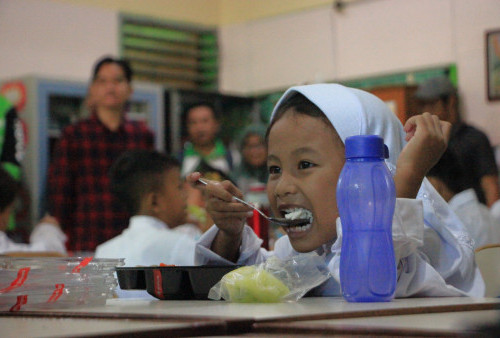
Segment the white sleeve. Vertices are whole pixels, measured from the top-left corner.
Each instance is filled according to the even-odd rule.
[[[393,219],[392,233],[396,263],[398,262],[403,258],[408,256],[422,246],[424,241],[424,227],[423,206],[422,201],[414,199],[397,198]]]
[[[422,234],[420,246],[405,245],[401,246],[395,242],[395,248],[399,247],[396,254],[398,266],[398,279],[396,297],[425,296],[472,296],[483,297],[485,288],[484,282],[474,260],[473,242],[470,238],[463,224],[429,182],[425,179],[417,197],[421,199],[423,212],[416,209],[412,212],[407,200],[399,199],[397,214],[407,217],[413,212],[423,214],[423,231],[413,229],[412,234]],[[406,220],[402,219],[401,229],[408,235],[412,224],[404,224]],[[414,226],[421,227],[421,223]],[[393,226],[398,226],[396,221]]]
[[[399,262],[403,259],[417,252],[418,248],[423,246],[424,238],[424,222],[422,201],[414,199],[397,198],[393,217],[392,230],[392,234],[395,258],[395,262]],[[337,219],[336,225],[337,233],[337,239],[332,247],[333,258],[329,263],[329,269],[336,280],[340,283],[339,269],[342,238],[342,225],[339,217]],[[398,264],[398,277],[401,270],[401,264]]]
[[[398,274],[397,286],[395,296],[399,298],[407,297],[456,296],[475,296],[482,297],[484,293],[484,283],[478,269],[475,265],[472,243],[463,225],[438,193],[429,189],[422,189],[421,200],[397,198],[393,221],[393,241]],[[329,268],[335,279],[339,282],[339,264],[341,248],[341,224],[338,218],[337,225],[338,239],[332,247],[333,257],[329,264]]]
[[[135,253],[140,257],[139,264],[152,265],[156,265],[162,263],[167,264],[171,264],[179,266],[190,266],[194,265],[195,240],[183,234],[170,230],[166,231],[158,231],[152,234],[151,239],[139,250]]]
[[[57,227],[51,224],[45,223],[41,223],[35,227],[30,237],[30,244],[16,243],[9,239],[4,232],[0,232],[0,253],[17,252],[15,251],[26,252],[41,252],[46,251],[66,253],[65,245],[66,237],[62,231]]]
[[[29,251],[54,251],[64,253],[66,253],[65,243],[67,238],[60,228],[49,223],[41,223],[36,226],[31,234],[30,239],[30,243],[32,248],[33,249]]]
[[[3,254],[8,252],[19,251],[27,251],[27,248],[29,248],[29,244],[26,244],[16,243],[9,238],[3,231],[0,231],[0,254]]]
[[[470,188],[455,195],[449,202],[450,207],[456,214],[462,222],[469,233],[471,238],[475,243],[474,248],[477,249],[486,245],[500,243],[500,223],[494,218],[493,213],[494,204],[491,211],[483,204],[478,201],[474,190]]]
[[[240,255],[236,265],[250,265],[260,263],[267,259],[272,253],[262,248],[261,247],[262,241],[253,231],[249,226],[246,225],[242,233],[242,243],[240,247]],[[206,231],[198,241],[196,245],[195,256],[195,265],[209,265],[236,264],[231,261],[227,260],[216,253],[210,250],[211,245],[219,229],[214,225],[207,231]]]
[[[194,265],[194,257],[196,241],[192,238],[186,235],[182,235],[177,238],[172,248],[171,253],[174,264],[179,265],[189,266]]]

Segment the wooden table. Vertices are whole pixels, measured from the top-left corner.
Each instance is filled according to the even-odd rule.
[[[165,334],[171,330],[169,335],[181,335],[187,331],[187,335],[214,334],[230,334],[286,332],[283,328],[290,328],[307,333],[329,329],[334,330],[340,326],[366,330],[377,327],[376,323],[380,323],[380,330],[393,328],[403,332],[403,327],[397,325],[405,320],[409,321],[408,327],[413,329],[427,323],[431,328],[437,320],[448,314],[461,323],[461,314],[474,316],[488,313],[492,319],[500,307],[500,298],[477,298],[457,297],[396,299],[386,303],[348,303],[341,298],[320,298],[304,298],[297,302],[269,304],[240,304],[221,301],[169,301],[122,299],[110,299],[105,306],[81,308],[53,311],[36,311],[0,312],[0,319],[7,321],[0,322],[3,337],[4,328],[11,327],[10,322],[28,318],[41,320],[25,322],[26,326],[34,327],[48,321],[59,320],[64,324],[90,325],[98,329],[98,321],[109,321],[112,325],[103,324],[99,335],[104,335],[110,326],[122,329],[130,333],[158,329],[164,330]],[[443,333],[453,327],[453,322],[450,318],[449,324],[442,329]],[[91,333],[82,331],[79,335]],[[423,321],[417,322],[421,316]],[[341,320],[354,320],[345,322]]]
[[[223,335],[227,333],[226,323],[223,321],[211,321],[151,320],[137,320],[104,318],[100,319],[94,318],[84,318],[49,316],[23,316],[20,312],[20,316],[10,317],[0,317],[0,334],[2,338],[39,337],[67,337],[96,336],[100,337],[111,336],[127,336],[134,335],[134,337],[149,336],[147,337],[156,336],[162,337],[171,336],[194,336],[205,335],[209,333],[212,335]]]
[[[257,334],[294,335],[359,335],[382,336],[429,336],[433,337],[454,336],[460,336],[469,337],[477,334],[493,324],[500,324],[500,310],[477,310],[475,311],[459,311],[436,313],[362,317],[354,318],[312,320],[287,322],[275,322],[253,323],[252,332]],[[500,336],[500,325],[496,331],[496,336]]]

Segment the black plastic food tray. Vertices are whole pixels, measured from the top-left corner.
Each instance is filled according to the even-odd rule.
[[[189,266],[155,267],[116,267],[118,281],[121,289],[128,290],[146,290],[151,295],[159,299],[166,300],[190,300],[195,299],[202,300],[206,300],[210,289],[227,273],[239,267],[235,265],[227,266],[205,266]]]

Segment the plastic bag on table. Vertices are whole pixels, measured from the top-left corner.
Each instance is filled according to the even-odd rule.
[[[330,273],[324,263],[324,259],[314,252],[298,255],[282,260],[274,256],[262,263],[255,265],[242,267],[228,273],[214,286],[209,291],[208,298],[216,300],[223,299],[233,302],[246,303],[270,303],[292,301],[296,301],[303,297],[308,291],[324,282],[331,277]]]

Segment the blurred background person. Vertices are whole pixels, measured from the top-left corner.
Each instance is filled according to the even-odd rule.
[[[99,245],[96,251],[96,257],[109,258],[125,258],[125,266],[150,265],[157,265],[161,263],[180,265],[194,265],[194,257],[195,239],[173,229],[187,222],[187,207],[185,185],[180,175],[180,165],[177,159],[153,150],[135,150],[126,152],[120,156],[110,169],[111,190],[121,203],[125,205],[132,215],[126,228],[121,234]]]
[[[11,240],[5,233],[9,219],[14,209],[15,201],[20,189],[19,182],[14,179],[7,171],[0,167],[0,254],[14,254],[19,255],[19,253],[32,252],[36,253],[47,252],[57,253],[63,256],[66,252],[65,245],[66,237],[60,228],[55,218],[46,215],[35,227],[31,234],[29,244],[25,243],[17,243]]]
[[[210,103],[205,102],[201,102],[190,106],[186,110],[184,117],[188,140],[184,145],[184,148],[179,155],[179,159],[182,164],[181,174],[184,176],[192,172],[197,171],[201,172],[205,177],[211,176],[210,179],[219,181],[225,179],[219,175],[229,175],[234,166],[238,156],[231,152],[217,135],[220,129],[220,124],[218,120],[216,111]]]
[[[500,219],[495,217],[489,208],[480,203],[473,189],[465,184],[463,167],[458,160],[455,154],[448,148],[436,165],[428,172],[427,177],[440,194],[449,204],[451,208],[460,219],[465,226],[474,242],[475,250],[486,245],[500,243]]]
[[[21,182],[21,162],[25,154],[25,134],[22,122],[19,117],[16,109],[4,96],[0,95],[0,166],[10,174],[16,181]],[[21,183],[17,194],[22,202],[20,205],[15,206],[11,213],[6,229],[4,229],[14,241],[22,241],[27,238],[27,233],[26,229],[16,226],[16,212],[26,213],[29,208],[29,197],[26,189]]]
[[[16,179],[19,180],[21,175],[21,162],[24,157],[25,150],[24,143],[24,130],[15,108],[6,98],[0,95],[0,162],[2,167]]]
[[[454,86],[446,76],[439,76],[428,80],[422,83],[418,88],[415,94],[417,100],[420,107],[421,112],[428,112],[436,115],[442,120],[450,122],[453,125],[448,147],[455,155],[461,164],[464,171],[463,179],[466,186],[472,186],[477,195],[479,201],[490,207],[500,198],[500,192],[498,178],[498,171],[492,147],[488,138],[483,132],[463,121],[459,113],[458,95]]]
[[[241,155],[241,162],[235,169],[232,175],[237,186],[243,192],[245,200],[251,203],[268,215],[270,215],[270,207],[267,195],[266,188],[268,178],[267,159],[267,147],[265,138],[267,128],[264,124],[255,123],[249,125],[243,129],[238,138],[238,142]],[[255,214],[247,219],[247,223],[263,241],[262,246],[268,249],[272,249],[276,240],[285,234],[284,230],[280,227],[270,223],[258,213],[253,213]]]
[[[244,129],[240,135],[239,144],[241,155],[241,162],[235,169],[232,174],[232,176],[237,185],[244,194],[250,190],[250,186],[255,184],[266,185],[268,177],[267,162],[267,149],[265,141],[266,130],[266,126],[261,124],[251,124]]]
[[[117,235],[127,226],[130,215],[117,201],[110,191],[108,172],[114,160],[127,150],[134,149],[154,149],[154,136],[144,123],[127,119],[128,101],[132,94],[132,71],[127,61],[110,57],[105,57],[95,62],[89,92],[89,106],[91,110],[91,116],[65,128],[55,148],[53,160],[50,164],[48,182],[48,196],[49,210],[63,226],[69,238],[68,249],[80,251],[94,251],[97,245]]]
[[[181,232],[197,240],[201,235],[213,225],[213,222],[205,208],[205,200],[202,191],[199,190],[186,183],[185,186],[187,198],[187,210],[188,214],[187,219],[187,223],[179,226],[174,229],[176,231]]]
[[[229,175],[234,166],[239,154],[236,154],[229,149],[218,136],[221,127],[218,118],[217,113],[212,104],[208,102],[201,101],[188,106],[185,111],[183,118],[187,134],[187,140],[184,144],[183,150],[178,154],[178,158],[181,163],[181,175],[184,177],[188,174],[195,171],[201,172],[206,179],[217,181],[222,181],[230,178]],[[188,185],[187,186],[188,221],[190,224],[180,226],[176,230],[197,237],[212,225],[213,223],[205,209],[205,201],[202,192]],[[196,224],[196,228],[192,226]]]

